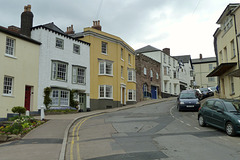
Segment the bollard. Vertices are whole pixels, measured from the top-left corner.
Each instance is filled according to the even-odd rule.
[[[25,114],[26,116],[30,116],[30,113],[28,109]]]
[[[45,116],[44,111],[45,107],[43,106],[41,106],[41,120],[44,120]]]

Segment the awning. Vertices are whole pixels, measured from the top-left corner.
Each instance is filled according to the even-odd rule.
[[[234,71],[229,73],[228,76],[239,77],[240,77],[240,69],[236,69],[238,70],[234,70]]]
[[[222,63],[218,66],[210,73],[206,76],[209,77],[221,76],[222,75],[227,71],[233,67],[237,65],[237,63],[235,62],[233,63]]]

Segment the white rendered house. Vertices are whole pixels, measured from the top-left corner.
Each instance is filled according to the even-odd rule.
[[[47,86],[51,88],[51,93],[50,97],[52,101],[50,107],[70,107],[70,92],[75,91],[73,96],[75,100],[79,102],[80,107],[83,111],[90,110],[90,44],[86,42],[72,38],[72,37],[65,33],[60,29],[53,23],[48,23],[50,24],[40,25],[32,28],[31,34],[31,38],[36,40],[42,43],[40,47],[39,66],[39,77],[38,100],[38,108],[44,105],[44,90]]]

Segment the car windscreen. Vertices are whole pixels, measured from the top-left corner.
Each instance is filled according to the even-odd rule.
[[[180,95],[180,99],[196,99],[195,93],[194,92],[190,92],[188,93],[181,93]]]
[[[237,111],[240,112],[240,102],[236,101],[238,102],[233,102],[235,101],[231,102],[225,102],[225,105],[227,109],[229,112],[233,112]]]

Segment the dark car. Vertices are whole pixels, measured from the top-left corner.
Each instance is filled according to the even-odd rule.
[[[214,96],[214,92],[209,86],[208,90],[209,96]]]
[[[198,89],[194,89],[195,93],[199,100],[202,100],[203,99],[203,95],[201,91]]]
[[[179,95],[177,99],[177,107],[179,111],[186,110],[198,110],[200,106],[200,103],[198,97],[197,98],[196,94],[194,90],[183,90]]]
[[[214,98],[216,99],[209,99],[204,102],[200,108],[198,114],[198,119],[199,125],[203,127],[207,124],[218,128],[226,131],[227,135],[234,136],[232,135],[239,134],[240,132],[240,108],[239,110],[240,104],[240,100],[236,100],[222,99]]]
[[[202,91],[203,97],[204,98],[206,98],[210,96],[209,93],[209,92],[208,88],[200,88],[201,93]]]

